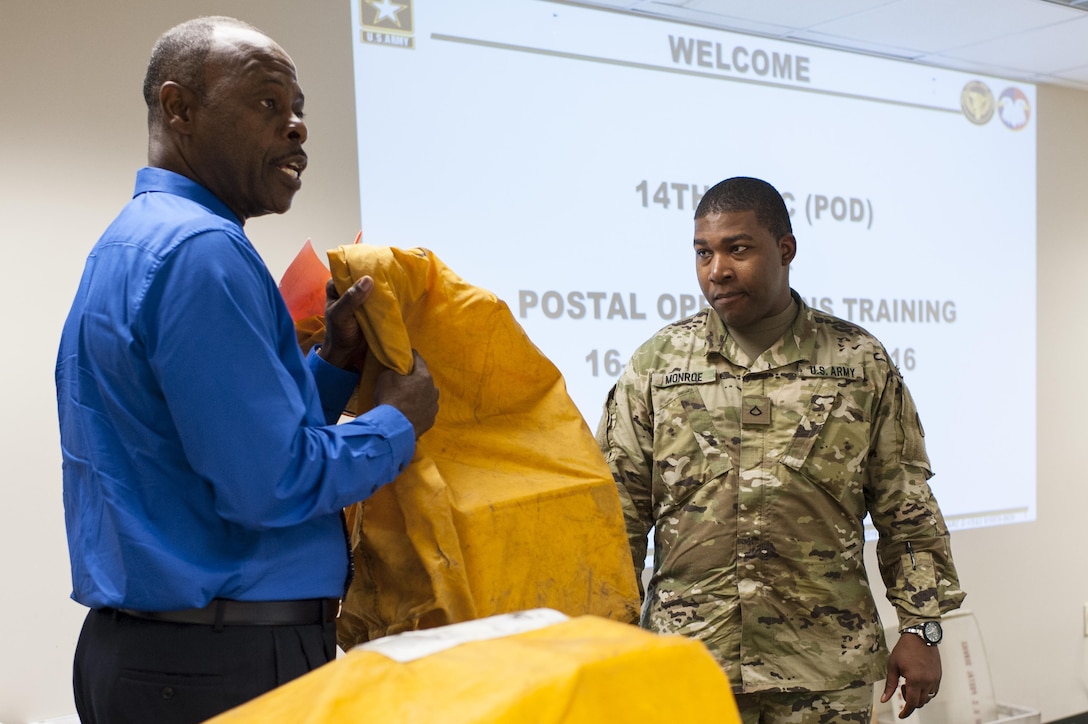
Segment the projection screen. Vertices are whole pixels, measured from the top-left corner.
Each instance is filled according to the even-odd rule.
[[[1035,87],[1023,83],[545,0],[352,0],[362,235],[368,244],[428,248],[470,283],[491,290],[507,303],[530,337],[564,374],[571,397],[595,430],[606,394],[633,350],[663,325],[691,314],[704,304],[694,276],[693,207],[708,187],[729,176],[758,176],[777,186],[790,206],[799,251],[791,270],[791,284],[810,305],[858,323],[880,338],[907,381],[920,410],[935,476],[931,482],[952,530],[1035,520]]]

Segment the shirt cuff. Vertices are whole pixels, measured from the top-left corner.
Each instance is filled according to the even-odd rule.
[[[341,369],[327,362],[317,354],[317,347],[313,347],[307,355],[306,361],[316,384],[321,402],[323,412],[327,423],[332,424],[338,420],[360,380],[359,372]]]
[[[412,460],[416,446],[416,437],[414,427],[398,409],[390,405],[378,405],[365,413],[346,424],[361,424],[369,426],[381,431],[389,445],[392,456],[393,463],[398,474],[402,472]]]

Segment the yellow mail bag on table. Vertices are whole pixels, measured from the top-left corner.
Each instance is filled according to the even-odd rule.
[[[343,657],[235,709],[210,720],[210,724],[316,724],[328,722],[410,722],[414,724],[615,724],[657,721],[663,717],[687,724],[740,724],[728,679],[700,642],[685,637],[656,635],[633,626],[586,615],[532,630],[491,639],[471,641],[403,662],[360,646]]]
[[[405,374],[412,368],[414,348],[426,362],[439,391],[439,412],[434,427],[420,438],[413,463],[392,483],[347,511],[356,572],[337,628],[342,649],[381,636],[528,609],[552,608],[570,616],[588,614],[629,622],[637,619],[639,600],[618,495],[607,466],[588,427],[568,395],[560,372],[530,341],[506,305],[488,291],[469,285],[426,249],[405,250],[356,244],[328,252],[333,279],[340,293],[365,274],[375,279],[375,289],[358,316],[371,350],[351,412],[362,413],[358,400],[370,400],[381,365]]]

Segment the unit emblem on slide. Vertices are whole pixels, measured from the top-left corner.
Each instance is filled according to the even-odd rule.
[[[961,91],[961,109],[968,120],[977,125],[983,125],[990,121],[994,113],[995,105],[993,93],[988,86],[980,81],[974,80],[967,83]]]
[[[1012,130],[1020,130],[1026,126],[1030,118],[1031,111],[1029,102],[1026,96],[1019,88],[1009,87],[1002,92],[998,99],[997,104],[998,113],[1003,123]]]

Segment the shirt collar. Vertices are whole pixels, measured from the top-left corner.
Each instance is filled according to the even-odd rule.
[[[816,324],[813,316],[814,312],[796,292],[791,289],[791,294],[800,307],[793,323],[783,336],[758,358],[749,369],[750,372],[758,372],[794,363],[799,361],[812,359],[816,341]],[[706,346],[703,354],[717,353],[734,364],[740,364],[736,360],[745,358],[739,347],[728,332],[724,324],[713,308],[708,307],[703,310],[706,315]]]
[[[163,192],[189,199],[204,206],[212,213],[240,226],[244,223],[223,202],[204,186],[181,174],[158,167],[144,167],[138,171],[133,197],[150,192]]]

